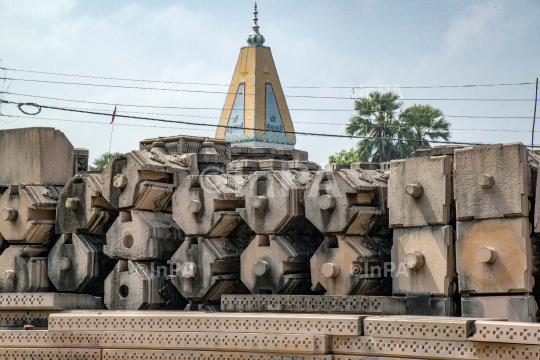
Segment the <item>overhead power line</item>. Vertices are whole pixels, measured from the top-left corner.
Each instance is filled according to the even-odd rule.
[[[221,86],[230,86],[230,84],[202,83],[179,82],[173,81],[147,80],[142,79],[124,78],[97,76],[48,72],[0,67],[0,69],[18,72],[33,73],[60,76],[75,77],[110,80],[125,81],[158,83],[171,84],[194,85]],[[399,88],[456,88],[479,87],[513,86],[536,84],[532,82],[519,82],[517,83],[506,83],[484,84],[449,85],[436,85],[414,86],[399,86]],[[284,88],[322,89],[345,89],[349,88],[364,89],[378,89],[381,87],[369,86],[352,86],[288,86]]]
[[[129,107],[150,108],[173,109],[196,110],[233,110],[231,109],[218,108],[202,107],[190,107],[168,106],[155,106],[149,105],[127,104],[115,103],[99,102],[80,100],[67,99],[61,98],[32,95],[9,92],[4,92],[5,94],[28,97],[52,100],[62,101],[83,103],[101,105],[109,105],[113,106],[115,105]],[[293,108],[289,108],[288,111],[303,111],[326,112],[352,112],[357,111],[354,109],[327,109],[301,108],[297,109]],[[257,109],[257,111],[265,111],[265,109]],[[379,112],[379,110],[374,110],[371,112]],[[424,99],[427,100],[438,100],[436,99]],[[467,116],[455,116],[458,117],[469,117]],[[511,117],[499,117],[502,118],[513,118]],[[484,117],[487,118],[497,118],[495,117]],[[244,109],[247,110],[254,110],[252,109]],[[525,118],[532,118],[530,117],[522,117]],[[415,100],[421,100],[420,98]],[[480,117],[474,117],[477,118],[482,118]]]
[[[272,131],[277,133],[313,136],[358,139],[369,139],[395,141],[418,142],[423,142],[426,140],[406,139],[400,139],[352,135],[327,134],[307,132],[289,131]],[[115,117],[124,118],[172,123],[176,123],[188,125],[224,128],[229,128],[245,130],[247,128],[241,127],[215,124],[195,123],[184,121],[144,117],[139,117],[127,115],[120,115],[116,114]],[[20,110],[22,106],[34,106],[40,109],[36,113],[36,114],[40,112],[42,108],[47,109],[71,112],[95,115],[111,117],[111,113],[104,113],[88,111],[77,110],[65,108],[44,105],[31,103],[21,103],[4,100],[0,100],[0,102],[17,105]],[[450,141],[428,140],[432,143],[466,145],[483,145],[480,143],[476,143],[454,142]],[[266,129],[260,128],[250,128],[247,130],[262,131],[266,131]]]
[[[46,83],[66,85],[86,86],[111,88],[134,89],[143,90],[166,91],[191,93],[218,94],[234,95],[238,92],[209,91],[205,90],[179,89],[163,88],[147,87],[135,86],[117,85],[105,84],[83,83],[69,82],[33,79],[7,78],[0,78],[0,80],[22,81],[27,82],[31,82]],[[534,101],[534,99],[401,99],[399,100],[420,101],[438,100],[449,101],[518,101]],[[346,100],[355,100],[355,98],[350,96],[349,97],[327,96],[303,95],[283,95],[284,97],[293,98],[308,98],[323,99]],[[259,95],[263,96],[266,93],[264,91],[259,93],[246,93],[243,95]],[[378,100],[383,101],[387,99],[379,99],[375,98],[371,100]]]

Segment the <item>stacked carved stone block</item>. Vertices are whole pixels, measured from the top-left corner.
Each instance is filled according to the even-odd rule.
[[[309,262],[313,286],[312,290],[321,292],[327,295],[389,295],[390,279],[389,265],[391,241],[388,234],[387,219],[387,201],[388,173],[378,168],[378,164],[365,164],[359,163],[331,168],[315,173],[304,195],[304,201],[306,208],[306,217],[326,236]]]
[[[436,315],[452,315],[454,311],[452,297],[456,291],[454,247],[454,229],[451,223],[452,195],[452,156],[442,155],[397,160],[390,162],[389,206],[390,210],[389,225],[393,230],[392,262],[393,268],[393,295],[412,296],[425,295],[434,297],[433,301],[440,301],[442,312]]]
[[[532,233],[532,225],[529,218],[531,207],[529,199],[531,194],[530,173],[527,148],[520,143],[476,146],[455,151],[454,183],[457,221],[457,240],[456,244],[457,270],[459,277],[459,291],[463,294],[462,305],[463,316],[490,317],[501,317],[516,321],[535,321],[537,308],[532,292],[534,284],[533,271],[533,262],[537,239]]]

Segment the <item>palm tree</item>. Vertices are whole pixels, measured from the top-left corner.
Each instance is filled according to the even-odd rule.
[[[446,141],[450,140],[449,124],[441,110],[428,105],[414,105],[404,110],[400,115],[401,122],[410,129],[412,137],[410,138],[417,141],[411,143],[414,149],[431,147],[428,140],[435,140],[442,139]]]
[[[408,157],[413,149],[406,140],[411,134],[408,127],[403,125],[399,120],[399,114],[395,113],[402,107],[403,103],[398,100],[400,96],[392,92],[383,93],[376,91],[370,93],[368,97],[359,99],[355,101],[355,110],[359,113],[350,119],[350,123],[345,130],[348,135],[364,136],[369,137],[358,142],[357,149],[358,156],[361,161],[366,161],[381,162]]]

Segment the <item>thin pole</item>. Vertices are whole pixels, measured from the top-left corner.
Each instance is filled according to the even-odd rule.
[[[538,93],[538,76],[536,79],[536,85],[535,100],[534,113],[533,120],[532,133],[531,148],[534,148],[534,136],[535,122],[537,105]]]

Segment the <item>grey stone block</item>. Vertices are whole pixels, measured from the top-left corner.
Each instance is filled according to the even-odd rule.
[[[47,271],[48,259],[46,256],[46,248],[41,246],[15,245],[11,245],[0,254],[0,292],[4,293],[21,292],[39,292],[46,291],[49,287],[49,280],[47,276]]]
[[[219,301],[221,294],[234,293],[239,287],[243,287],[240,281],[240,254],[228,238],[198,238],[186,237],[184,242],[170,260],[169,264],[175,271],[170,277],[173,284],[186,299],[197,302],[212,302]]]
[[[386,266],[390,261],[391,240],[387,238],[364,236],[327,236],[310,260],[311,276],[313,286],[311,290],[324,290],[326,295],[389,295],[391,286],[391,268]]]
[[[140,260],[161,260],[169,259],[179,247],[183,239],[183,234],[179,227],[173,220],[171,214],[156,212],[133,210],[128,212],[121,212],[119,217],[115,221],[107,233],[106,238],[106,244],[103,249],[104,253],[109,257],[117,259]]]
[[[217,175],[189,176],[183,181],[173,195],[173,218],[187,235],[194,236],[220,237],[229,235],[241,219],[236,209],[244,205],[244,200],[240,192],[244,181],[242,177],[233,178],[230,174]]]
[[[150,310],[159,309],[165,306],[166,300],[159,291],[165,287],[165,275],[158,273],[158,268],[161,264],[151,262],[140,262],[120,260],[112,271],[105,280],[105,289],[104,302],[108,309],[113,310]]]
[[[364,170],[357,168],[355,169],[345,169],[335,172],[317,172],[309,183],[304,195],[304,201],[306,209],[306,216],[321,232],[328,234],[367,235],[376,223],[377,217],[387,213],[387,184],[389,174],[381,170]]]
[[[78,309],[102,309],[101,298],[89,295],[81,294],[59,293],[47,293],[42,292],[38,293],[0,293],[0,311],[58,311]]]
[[[453,228],[449,225],[444,226],[436,226],[394,229],[394,244],[392,248],[393,284],[392,295],[427,295],[452,296],[456,288],[455,280],[454,233]]]
[[[510,218],[506,219],[492,219],[473,221],[457,221],[456,257],[457,271],[459,279],[459,288],[461,293],[482,294],[531,292],[534,285],[534,281],[532,273],[532,254],[531,240],[529,236],[532,227],[528,218]]]
[[[538,309],[537,304],[533,296],[527,295],[518,295],[514,296],[482,296],[474,297],[470,296],[461,298],[462,312],[462,317],[490,318],[507,319],[508,321],[521,322],[535,322]]]
[[[527,160],[527,149],[521,142],[511,144],[481,145],[455,150],[454,188],[454,195],[456,203],[457,220],[485,219],[518,216],[528,216],[530,209],[528,198],[530,190],[530,172]]]
[[[441,156],[437,157],[424,157],[392,161],[390,166],[391,172],[389,183],[388,204],[390,211],[389,227],[408,227],[432,225],[444,225],[450,223],[452,198],[452,164],[450,156]]]
[[[87,176],[77,175],[69,180],[60,193],[58,205],[56,213],[56,234],[75,233],[86,233],[98,235],[104,235],[117,217],[118,213],[103,197],[101,191],[102,191],[101,176],[96,174],[91,174]]]
[[[64,185],[74,174],[74,148],[62,132],[53,128],[39,127],[0,130],[0,174],[0,185],[7,186],[13,184],[44,185]]]
[[[12,185],[3,193],[0,199],[0,232],[6,241],[12,243],[45,244],[49,242],[54,235],[55,214],[60,192],[63,188],[59,186],[22,186]]]

